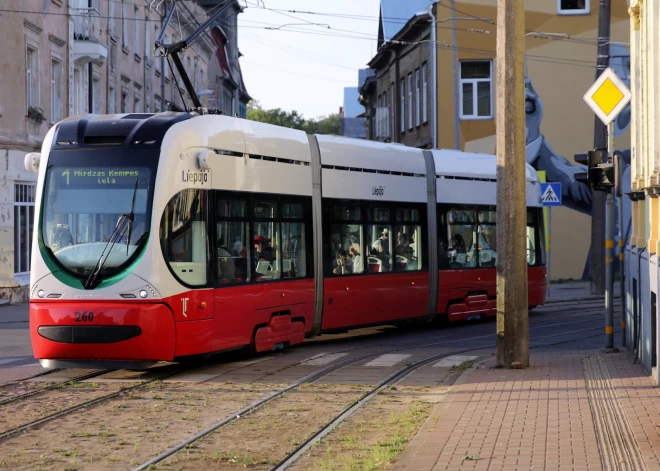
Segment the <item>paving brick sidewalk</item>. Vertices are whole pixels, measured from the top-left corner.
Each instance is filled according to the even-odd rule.
[[[464,374],[434,411],[392,469],[397,471],[476,470],[660,470],[660,393],[641,366],[633,363],[633,358],[627,351],[606,355],[594,351],[534,350],[530,354],[530,368],[522,370],[500,369],[493,368],[493,359]]]

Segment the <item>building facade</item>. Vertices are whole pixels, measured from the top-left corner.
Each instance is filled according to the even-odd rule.
[[[209,98],[209,107],[222,110],[226,115],[247,118],[247,105],[251,98],[247,91],[243,80],[243,76],[239,61],[241,54],[238,47],[238,15],[244,10],[238,0],[233,0],[223,12],[210,33],[215,46],[216,61],[212,61],[209,78],[209,88],[212,92]],[[197,0],[211,15],[219,7],[225,4],[225,0]]]
[[[378,51],[369,64],[378,78],[376,83],[361,82],[362,99],[367,107],[369,124],[378,140],[399,142],[413,146],[461,149],[468,152],[495,153],[495,89],[497,0],[467,0],[430,3],[424,0],[382,0]],[[594,0],[527,0],[526,5],[526,69],[527,161],[540,171],[544,171],[548,181],[562,182],[563,207],[552,209],[551,221],[552,241],[550,257],[550,275],[553,280],[587,278],[589,271],[591,192],[573,177],[585,167],[576,164],[572,156],[594,148],[594,114],[583,101],[583,96],[595,79],[598,30],[598,2]],[[629,19],[626,2],[612,2],[611,25],[610,65],[625,82],[629,82]],[[630,107],[623,111],[615,124],[615,148],[630,156]],[[630,211],[627,199],[623,207],[626,213],[624,232],[630,233]],[[583,237],[575,238],[574,227],[584,228]]]
[[[660,60],[657,46],[660,40],[660,7],[652,1],[633,0],[630,8],[632,120],[631,127],[631,163],[628,175],[623,175],[624,191],[628,191],[632,201],[632,235],[625,240],[625,281],[626,291],[625,314],[627,344],[658,385],[660,380],[657,364],[660,348],[658,340],[659,333],[657,296],[660,291],[660,264],[658,256],[660,252],[660,198],[660,142],[658,138],[660,126]]]
[[[92,113],[147,113],[165,111],[171,103],[183,107],[182,96],[190,103],[178,74],[172,72],[164,59],[154,56],[154,42],[162,27],[166,8],[171,2],[150,2],[146,0],[5,0],[0,18],[0,26],[8,42],[0,51],[0,66],[5,83],[0,92],[0,152],[3,160],[0,175],[0,302],[15,302],[24,300],[29,278],[36,174],[25,171],[23,161],[26,153],[39,150],[44,137],[50,127],[69,115]],[[204,34],[181,58],[197,91],[208,88],[209,66],[216,60],[214,56],[216,48],[209,34]],[[178,12],[164,34],[164,42],[174,42],[187,35],[207,17],[205,11],[193,1],[178,2]]]

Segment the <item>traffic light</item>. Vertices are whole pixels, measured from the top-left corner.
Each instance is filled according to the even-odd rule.
[[[607,150],[601,149],[594,149],[585,154],[574,154],[576,162],[583,164],[587,166],[587,172],[580,172],[575,174],[576,180],[587,184],[591,189],[599,191],[609,191],[613,188],[615,181],[615,172],[614,163],[610,162],[609,156]]]

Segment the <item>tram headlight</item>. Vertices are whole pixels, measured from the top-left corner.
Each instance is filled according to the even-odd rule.
[[[139,292],[139,296],[142,298],[146,298],[148,295],[147,291],[146,290],[142,290]]]
[[[44,290],[39,290],[37,294],[39,298],[43,298],[45,297],[45,293]]]

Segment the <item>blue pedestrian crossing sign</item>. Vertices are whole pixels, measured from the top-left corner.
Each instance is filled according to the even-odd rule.
[[[541,194],[540,201],[543,206],[561,206],[562,202],[561,198],[562,196],[561,187],[561,183],[552,182],[554,183],[541,183]]]

